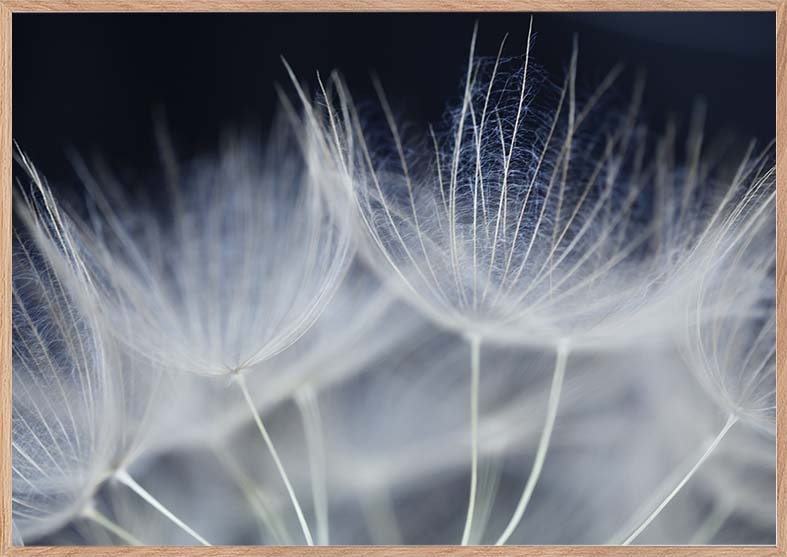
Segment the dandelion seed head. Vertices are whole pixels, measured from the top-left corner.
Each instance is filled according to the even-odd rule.
[[[23,539],[34,538],[62,526],[80,512],[110,468],[115,449],[113,412],[109,411],[114,400],[110,380],[113,356],[105,349],[94,322],[78,313],[65,284],[34,246],[18,238],[13,255],[13,365],[14,375],[12,423],[13,513],[16,528]]]
[[[776,387],[776,344],[774,210],[773,183],[765,191],[770,192],[765,201],[755,205],[756,210],[753,215],[740,206],[713,240],[704,277],[688,305],[684,351],[692,369],[708,393],[726,413],[762,431],[775,433]]]
[[[644,140],[637,121],[638,96],[618,116],[595,115],[602,98],[619,73],[615,68],[592,94],[580,99],[575,86],[576,50],[564,83],[557,87],[545,82],[531,64],[529,51],[523,59],[477,59],[472,52],[461,103],[449,113],[447,125],[412,141],[404,136],[381,88],[380,101],[388,129],[383,147],[379,147],[355,109],[344,85],[336,78],[333,93],[327,93],[327,122],[311,123],[344,169],[344,181],[357,208],[366,254],[383,274],[392,278],[408,300],[441,324],[473,336],[534,345],[552,345],[560,341],[617,336],[636,330],[635,322],[653,324],[653,319],[634,319],[647,306],[672,267],[646,250],[657,226],[648,216],[642,193],[647,181],[639,161]],[[337,108],[329,104],[338,95]]]
[[[31,188],[16,190],[16,209],[21,225],[15,232],[13,259],[13,365],[14,375],[13,412],[13,481],[15,522],[23,539],[34,538],[53,531],[83,513],[90,505],[99,486],[116,471],[131,464],[143,451],[158,374],[153,368],[140,375],[135,364],[104,331],[95,309],[97,294],[79,250],[75,230],[55,200],[50,189],[24,154],[18,153],[20,164],[33,182]]]
[[[246,370],[290,347],[311,326],[332,296],[345,273],[352,251],[351,238],[324,208],[308,173],[304,170],[293,147],[273,143],[266,153],[250,143],[231,142],[217,159],[198,161],[184,175],[184,184],[177,186],[170,202],[171,216],[160,218],[150,209],[138,216],[131,235],[120,211],[102,211],[102,233],[88,232],[83,242],[101,293],[103,316],[110,329],[134,352],[146,356],[165,369],[205,375],[221,375]],[[128,204],[119,210],[133,215],[134,204]]]

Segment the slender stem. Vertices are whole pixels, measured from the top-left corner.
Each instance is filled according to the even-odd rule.
[[[556,419],[566,367],[566,363],[570,350],[568,343],[560,342],[557,347],[555,365],[547,407],[546,417],[535,456],[528,479],[514,513],[504,531],[498,539],[495,545],[502,545],[506,543],[519,525],[531,498],[540,476],[550,443],[552,433]]]
[[[261,491],[252,479],[246,474],[232,457],[226,454],[223,447],[214,444],[211,448],[218,460],[228,473],[246,499],[258,522],[264,535],[270,534],[275,545],[294,545],[285,527],[281,523],[277,514],[271,510]]]
[[[306,438],[309,460],[313,502],[315,511],[317,526],[317,545],[329,545],[328,501],[326,475],[326,458],[321,418],[317,396],[313,388],[307,385],[298,390],[295,398],[301,417]]]
[[[475,509],[478,478],[478,405],[480,374],[480,358],[481,338],[477,336],[468,336],[471,353],[471,381],[470,404],[471,430],[471,475],[469,499],[465,525],[460,545],[468,545]]]
[[[20,530],[17,526],[16,522],[12,517],[11,522],[11,528],[12,546],[17,547],[25,547],[25,542],[20,532]]]
[[[275,447],[252,400],[242,373],[237,373],[236,377],[247,404],[251,412],[260,433],[266,445],[269,450],[295,510],[300,525],[307,543],[310,546],[314,545],[313,539],[299,502]]]
[[[737,417],[730,415],[722,429],[712,441],[704,452],[688,472],[678,483],[675,487],[661,502],[651,513],[622,543],[623,546],[629,545],[644,531],[679,492],[714,451],[730,429],[737,421]]]
[[[403,539],[393,504],[389,494],[384,486],[366,490],[360,497],[363,517],[373,545],[402,545]]]
[[[140,485],[124,470],[120,470],[115,473],[115,478],[133,491],[154,508],[185,532],[205,546],[212,545],[176,516],[151,494]]]
[[[720,503],[715,507],[711,513],[703,522],[688,542],[688,545],[708,545],[714,537],[721,529],[724,524],[731,516],[734,511],[734,506],[728,503]]]
[[[675,467],[671,473],[660,482],[657,488],[653,490],[650,496],[640,504],[636,510],[628,513],[629,518],[624,525],[617,529],[617,532],[606,541],[603,545],[620,545],[625,538],[639,525],[643,517],[650,513],[652,509],[656,507],[659,502],[663,500],[684,475],[686,470],[692,466],[696,460],[697,455],[692,454],[682,460],[679,465]]]
[[[478,496],[476,502],[473,525],[468,545],[483,545],[484,541],[484,534],[493,510],[499,486],[501,469],[501,462],[497,459],[490,459],[486,461],[479,459],[478,486]]]
[[[142,542],[126,530],[91,506],[87,506],[81,514],[84,518],[92,521],[105,529],[129,545],[138,546],[144,545]]]

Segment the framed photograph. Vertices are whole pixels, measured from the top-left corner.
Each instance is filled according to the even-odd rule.
[[[0,332],[0,555],[402,555],[778,557],[786,553],[784,332],[785,194],[787,24],[786,0],[718,1],[309,1],[0,1],[0,295],[4,301]]]

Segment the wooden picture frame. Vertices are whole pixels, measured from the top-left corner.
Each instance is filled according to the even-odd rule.
[[[320,555],[340,557],[371,556],[427,556],[450,555],[472,556],[611,557],[637,556],[650,557],[787,557],[787,358],[787,307],[785,300],[787,285],[787,192],[784,187],[787,174],[787,0],[390,0],[0,0],[0,296],[3,305],[0,317],[0,389],[0,556],[80,556],[117,555],[202,556],[217,555],[237,556],[254,555],[272,556]],[[515,546],[493,547],[428,546],[377,547],[355,546],[315,547],[50,547],[41,546],[13,547],[11,534],[12,446],[11,294],[12,122],[12,21],[16,13],[89,12],[475,12],[520,11],[526,12],[569,11],[760,11],[775,12],[776,56],[777,218],[777,330],[777,497],[776,546]]]

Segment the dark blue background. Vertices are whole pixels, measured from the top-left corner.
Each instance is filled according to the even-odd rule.
[[[16,14],[13,19],[13,135],[54,183],[76,181],[65,151],[72,147],[89,160],[98,154],[120,172],[141,178],[159,170],[153,129],[155,112],[163,110],[180,157],[214,151],[224,130],[264,130],[276,107],[275,83],[290,85],[279,56],[285,56],[303,79],[313,81],[314,72],[339,68],[349,81],[356,99],[373,97],[369,74],[375,70],[397,107],[411,119],[423,121],[439,119],[447,100],[457,97],[474,22],[480,21],[479,54],[494,55],[504,33],[509,32],[508,53],[514,55],[524,51],[529,14]],[[743,141],[755,137],[768,142],[775,134],[775,17],[766,13],[664,13],[614,14],[536,14],[534,28],[537,35],[532,58],[560,80],[569,58],[573,33],[578,33],[580,48],[580,82],[592,87],[616,62],[625,62],[631,78],[637,68],[648,72],[644,116],[658,129],[671,112],[687,118],[696,97],[709,101],[708,134],[730,131]]]

